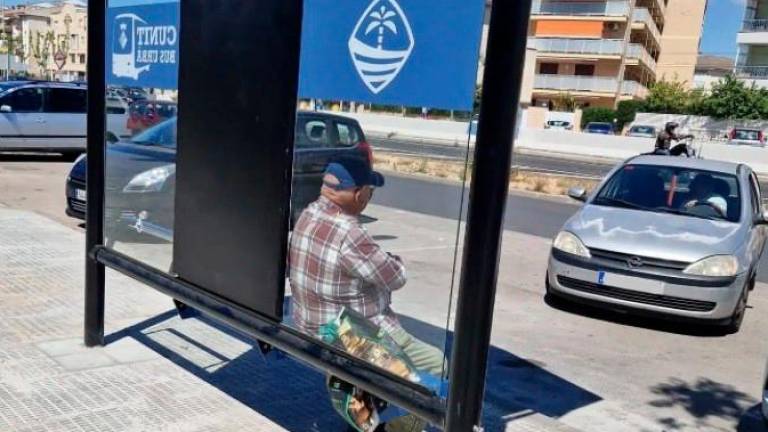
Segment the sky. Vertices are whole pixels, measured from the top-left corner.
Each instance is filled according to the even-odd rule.
[[[701,51],[706,54],[735,57],[737,48],[736,39],[736,35],[741,27],[741,23],[743,18],[746,0],[709,0],[701,46]]]

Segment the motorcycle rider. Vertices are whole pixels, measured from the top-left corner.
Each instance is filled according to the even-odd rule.
[[[665,127],[665,130],[660,133],[657,138],[654,151],[654,154],[678,156],[684,154],[689,157],[690,155],[687,143],[679,143],[672,148],[672,141],[678,141],[695,137],[692,135],[677,135],[676,130],[680,125],[676,122],[668,122]]]

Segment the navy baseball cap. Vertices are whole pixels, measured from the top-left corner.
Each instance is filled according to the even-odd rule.
[[[368,162],[357,158],[342,158],[330,163],[326,169],[325,174],[333,175],[339,182],[339,184],[331,184],[325,183],[326,186],[336,190],[344,190],[357,188],[365,186],[382,187],[385,183],[383,175],[373,170]]]

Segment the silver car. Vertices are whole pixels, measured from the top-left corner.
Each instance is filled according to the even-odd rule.
[[[706,322],[725,326],[729,332],[739,331],[746,309],[749,292],[754,286],[760,258],[766,238],[766,217],[762,211],[760,188],[756,175],[747,165],[669,156],[640,156],[628,160],[614,169],[590,196],[584,190],[571,189],[569,195],[586,203],[565,225],[554,241],[548,267],[547,294],[618,309]]]
[[[646,125],[633,125],[627,132],[626,136],[630,137],[647,138],[657,138],[658,133],[655,127]]]

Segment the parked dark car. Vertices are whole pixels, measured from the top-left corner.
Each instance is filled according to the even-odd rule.
[[[140,231],[167,240],[172,237],[174,214],[176,140],[176,119],[174,118],[151,128],[128,140],[107,146],[105,189],[105,222],[108,232]],[[323,174],[328,163],[340,157],[357,157],[372,163],[372,151],[358,122],[350,118],[315,112],[299,112],[297,116],[295,140],[294,173],[292,196],[292,220],[296,219],[302,210],[319,196]],[[66,213],[73,218],[85,219],[85,189],[86,157],[81,157],[74,164],[68,177],[66,189],[67,205]]]
[[[591,122],[587,123],[583,131],[584,133],[599,134],[612,135],[616,132],[614,132],[613,124],[605,122]]]

